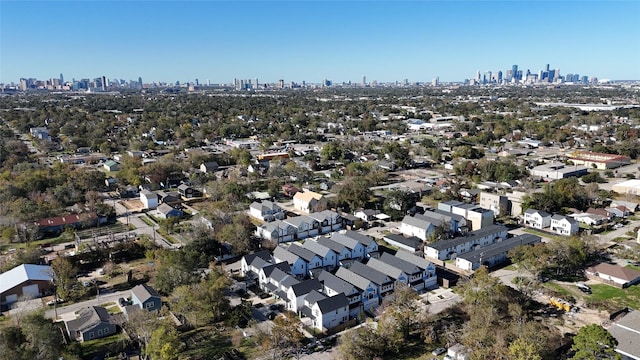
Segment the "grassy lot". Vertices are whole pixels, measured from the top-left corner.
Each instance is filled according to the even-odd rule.
[[[625,289],[621,289],[605,284],[597,284],[591,286],[592,291],[592,295],[586,295],[584,300],[588,303],[607,305],[607,308],[610,304],[611,309],[619,309],[625,307],[630,307],[636,309],[640,308],[640,286],[635,285]]]
[[[630,265],[626,265],[626,267],[637,271],[640,271],[640,266],[637,266],[629,264]]]
[[[528,233],[555,240],[557,240],[561,241],[565,239],[564,237],[560,236],[553,235],[548,233],[529,228],[524,228],[523,231]]]
[[[124,335],[122,333],[98,339],[86,341],[81,344],[82,353],[84,358],[91,358],[96,355],[101,354],[115,354],[122,351],[126,344],[126,340]]]
[[[148,214],[147,216],[140,216],[139,219],[140,219],[146,224],[153,227],[153,226],[157,225],[151,218]]]
[[[34,241],[28,243],[15,243],[3,240],[0,240],[0,251],[5,251],[12,248],[17,249],[24,249],[28,245],[32,247],[39,247],[45,244],[49,244],[53,245],[73,241],[67,236],[57,236],[59,237],[50,238]]]
[[[217,359],[223,356],[225,351],[231,351],[234,347],[231,341],[231,334],[233,329],[225,329],[215,326],[206,326],[182,333],[180,336],[182,341],[186,344],[186,348],[182,354],[187,358]],[[261,349],[249,338],[245,338],[237,349],[250,359],[255,358],[262,353]]]

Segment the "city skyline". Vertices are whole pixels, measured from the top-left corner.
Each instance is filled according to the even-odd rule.
[[[473,79],[476,72],[505,71],[515,64],[535,74],[549,62],[564,75],[570,73],[615,80],[640,80],[640,29],[635,24],[640,2],[631,1],[611,2],[444,2],[433,1],[397,2],[248,2],[201,1],[183,2],[162,1],[114,2],[26,2],[3,1],[0,5],[0,83],[16,82],[23,77],[50,79],[63,72],[68,80],[99,77],[132,80],[142,77],[147,82],[192,82],[231,83],[234,78],[259,79],[267,83],[275,83],[279,80],[314,83],[329,79],[336,83],[345,82],[360,83],[365,76],[367,81],[390,82],[408,80],[412,82],[430,82],[436,77],[442,82],[461,82],[465,79]],[[606,26],[614,17],[616,26]]]

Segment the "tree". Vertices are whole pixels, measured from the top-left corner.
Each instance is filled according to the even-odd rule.
[[[234,216],[232,223],[223,225],[222,229],[218,234],[218,238],[221,242],[225,242],[231,245],[234,254],[245,254],[249,249],[249,239],[251,238],[253,225],[246,214],[238,214]]]
[[[577,360],[617,359],[621,359],[621,356],[615,352],[616,340],[608,331],[598,324],[591,324],[581,328],[573,339],[573,344],[571,349],[576,352],[572,359]]]
[[[294,313],[286,312],[272,320],[274,325],[271,329],[266,329],[262,327],[254,326],[256,330],[254,338],[259,346],[266,351],[272,351],[272,359],[285,358],[287,354],[294,351],[298,359],[301,354],[302,346],[305,337],[301,330],[301,325]]]
[[[512,342],[509,346],[509,354],[511,360],[542,360],[542,358],[539,354],[535,346],[536,345],[519,338]]]
[[[383,209],[385,213],[389,215],[395,220],[401,219],[406,214],[409,209],[415,205],[415,200],[412,194],[406,191],[398,190],[393,190],[388,192],[383,205]]]
[[[381,308],[382,314],[379,325],[379,329],[385,325],[390,325],[393,327],[392,331],[398,333],[403,342],[407,340],[411,331],[419,322],[422,309],[421,305],[419,301],[420,297],[411,287],[403,283],[399,283],[395,288],[393,295],[390,299],[386,298]]]
[[[149,359],[150,351],[149,346],[152,340],[155,331],[161,327],[167,326],[156,311],[148,311],[144,309],[134,309],[127,313],[128,317],[128,320],[122,324],[133,341],[137,342],[141,350],[143,360]],[[161,317],[165,319],[169,317]]]
[[[368,360],[384,355],[384,346],[377,331],[367,324],[354,330],[349,331],[343,334],[340,338],[339,353],[342,360]]]
[[[0,358],[4,359],[25,360],[44,360],[57,359],[62,355],[63,349],[63,340],[60,332],[49,319],[45,318],[42,313],[32,313],[20,318],[19,324],[6,325],[0,329]]]
[[[76,283],[77,268],[65,257],[59,256],[52,261],[51,265],[54,275],[58,298],[68,300],[71,294],[73,285]]]
[[[172,326],[163,324],[155,330],[151,335],[149,343],[147,347],[147,352],[150,357],[155,360],[177,360],[184,347],[184,343],[180,339],[176,330]]]

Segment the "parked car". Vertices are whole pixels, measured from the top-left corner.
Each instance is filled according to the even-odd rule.
[[[51,300],[46,303],[49,306],[53,306],[56,302],[55,300]],[[57,299],[57,303],[59,304],[64,302],[64,300],[62,299]]]
[[[447,351],[445,350],[447,349],[439,347],[441,348],[437,348],[432,351],[432,355],[437,356],[442,354]]]
[[[588,285],[580,283],[576,284],[576,285],[580,291],[584,292],[582,293],[590,294],[592,293],[591,289]]]

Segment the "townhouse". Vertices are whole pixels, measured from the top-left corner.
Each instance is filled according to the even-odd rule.
[[[329,296],[333,296],[342,293],[346,296],[349,301],[349,313],[351,317],[357,317],[363,310],[363,295],[362,291],[352,284],[327,271],[322,271],[317,278],[323,286],[322,292]]]
[[[426,257],[443,261],[452,259],[460,255],[494,243],[506,239],[508,230],[506,227],[496,224],[471,232],[464,236],[443,240],[426,245],[424,252]]]
[[[307,215],[318,222],[318,229],[319,233],[324,234],[334,231],[340,230],[342,227],[342,220],[340,216],[337,212],[329,210],[322,210],[324,211],[314,212]]]
[[[403,219],[401,223],[400,230],[401,233],[409,237],[413,236],[418,238],[423,241],[425,241],[429,238],[430,234],[434,231],[435,225],[425,218],[420,218],[418,213],[416,216],[412,216],[406,215]]]
[[[316,241],[312,239],[307,239],[303,245],[304,248],[309,250],[322,258],[322,268],[329,270],[333,270],[338,264],[338,254],[330,248],[320,244]]]
[[[346,268],[342,267],[337,270],[335,276],[356,287],[361,292],[362,306],[362,310],[367,311],[371,310],[379,305],[379,299],[378,286],[368,279]]]
[[[296,229],[289,224],[281,220],[277,220],[275,221],[266,223],[258,226],[255,233],[257,237],[277,243],[289,242],[296,239]]]
[[[424,288],[431,289],[437,287],[437,282],[436,269],[433,263],[424,258],[402,250],[396,252],[395,257],[401,261],[387,257],[386,261],[399,267],[403,266],[405,272],[409,273],[412,269],[410,267],[406,267],[406,262],[411,266],[416,266],[422,270],[422,278],[424,282]],[[410,279],[410,285],[415,288],[419,287],[418,280],[418,274],[412,271]],[[400,261],[405,262],[404,266]],[[387,255],[383,255],[383,257]]]
[[[532,245],[541,241],[541,237],[531,234],[524,234],[511,238],[479,248],[467,253],[459,255],[455,260],[455,265],[461,269],[468,271],[474,271],[481,266],[492,267],[504,262],[507,260],[507,256],[509,251],[518,246],[527,245]]]
[[[343,260],[347,260],[352,258],[352,254],[350,249],[346,246],[335,241],[330,238],[324,237],[319,237],[316,241],[321,245],[325,246],[325,247],[329,248],[335,252],[337,256],[337,261],[339,265]]]
[[[273,255],[274,261],[278,263],[287,262],[290,266],[290,270],[293,275],[303,278],[307,276],[308,272],[308,263],[303,259],[299,256],[291,252],[285,247],[279,244],[274,250]]]
[[[316,279],[310,279],[298,283],[291,286],[287,289],[286,304],[286,309],[298,313],[304,305],[304,299],[310,292],[314,290],[320,292],[323,290],[323,285]]]
[[[266,200],[261,202],[253,202],[249,207],[249,215],[257,219],[267,222],[269,222],[277,220],[281,220],[285,218],[285,213],[281,207],[277,204],[271,201]]]
[[[355,262],[349,269],[353,272],[371,281],[377,288],[378,294],[382,297],[386,296],[394,290],[394,281],[390,277],[383,273],[369,266],[359,262]]]

